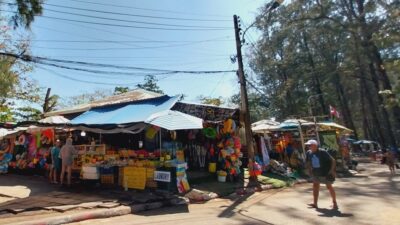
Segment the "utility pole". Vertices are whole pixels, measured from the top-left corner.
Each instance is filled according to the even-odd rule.
[[[244,74],[242,55],[241,49],[242,45],[240,37],[240,31],[237,14],[233,16],[234,22],[235,36],[236,42],[237,54],[238,70],[237,74],[239,78],[241,103],[240,112],[243,115],[245,132],[246,136],[247,149],[248,153],[249,165],[248,167],[251,175],[253,171],[254,153],[254,149],[252,133],[250,121],[250,118],[248,104],[248,98],[246,84],[246,80]]]

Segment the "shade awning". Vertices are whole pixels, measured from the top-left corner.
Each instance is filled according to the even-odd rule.
[[[172,110],[167,110],[162,112],[156,113],[150,116],[145,122],[168,130],[175,130],[196,129],[202,129],[203,127],[203,120],[197,117],[192,116],[184,113]]]
[[[267,131],[271,131],[274,130],[279,129],[279,125],[280,123],[273,120],[262,120],[257,122],[256,122],[252,124],[252,131],[256,133],[262,133]]]
[[[71,122],[72,125],[90,125],[113,124],[120,124],[137,123],[146,121],[150,115],[170,109],[179,100],[179,96],[172,97],[166,96],[161,97],[132,103],[125,105],[117,105],[106,107],[92,109],[73,119]]]
[[[339,124],[332,122],[321,122],[317,124],[322,127],[326,127],[332,129],[336,129],[349,132],[353,132],[352,130]]]
[[[47,117],[38,121],[39,123],[52,124],[66,124],[70,122],[70,120],[62,116],[49,116],[51,117]]]

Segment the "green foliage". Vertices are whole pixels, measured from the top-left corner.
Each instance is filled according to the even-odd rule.
[[[114,95],[116,95],[128,92],[129,90],[129,88],[127,87],[122,87],[119,86],[115,87],[114,91]]]
[[[160,88],[157,83],[158,79],[153,75],[146,75],[145,79],[143,84],[138,84],[137,87],[145,90],[154,92],[162,94],[164,94],[164,93]]]
[[[219,106],[225,103],[224,102],[224,101],[222,97],[214,98],[204,96],[200,95],[202,96],[198,96],[198,98],[202,104],[207,104],[212,105]]]
[[[264,97],[259,94],[255,93],[249,93],[248,95],[248,99],[250,115],[250,119],[252,123],[260,120],[265,119],[273,114],[272,110],[268,107],[270,103],[266,101]],[[228,100],[230,104],[232,104],[240,108],[240,94],[235,94]]]
[[[42,117],[42,112],[39,110],[35,108],[29,106],[27,107],[18,107],[14,113],[14,117],[18,119],[16,120],[23,121],[37,121],[41,119]]]
[[[40,15],[42,14],[42,10],[43,10],[42,6],[43,0],[16,0],[14,4],[10,4],[11,8],[16,9],[16,13],[10,18],[14,25],[14,27],[18,27],[22,25],[22,26],[29,27],[34,20],[35,16]]]

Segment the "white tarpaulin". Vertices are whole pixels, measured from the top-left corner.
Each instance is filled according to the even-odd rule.
[[[150,116],[145,122],[146,123],[150,124],[169,130],[175,130],[196,129],[202,129],[203,127],[203,120],[201,119],[187,114],[172,110],[167,110],[162,112],[156,113]]]
[[[49,116],[51,117],[47,117],[38,121],[41,123],[54,124],[65,124],[70,123],[70,120],[69,120],[62,116]]]

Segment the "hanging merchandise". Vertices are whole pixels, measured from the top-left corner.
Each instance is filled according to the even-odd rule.
[[[154,138],[156,134],[157,134],[160,129],[159,127],[155,126],[151,126],[146,130],[145,135],[145,137],[149,140],[155,139]]]
[[[224,123],[223,134],[230,134],[236,129],[236,125],[234,121],[235,120],[229,119],[225,120]]]
[[[263,137],[260,139],[261,143],[261,147],[263,160],[263,166],[265,167],[269,165],[270,164],[270,160],[268,151],[265,141],[265,140]]]
[[[207,127],[209,128],[204,128],[202,131],[205,137],[212,139],[215,139],[217,137],[217,133],[216,129],[215,129],[211,127]]]
[[[189,181],[188,183],[186,172],[187,164],[185,163],[181,163],[176,165],[176,176],[177,188],[179,193],[185,193],[190,190]]]
[[[188,140],[192,140],[191,141],[196,139],[196,136],[198,132],[197,130],[190,130],[188,133]]]
[[[213,144],[212,144],[210,148],[210,157],[214,157],[215,156],[215,152]]]
[[[207,153],[207,151],[204,147],[200,146],[197,146],[196,149],[196,153],[198,158],[199,166],[200,168],[204,168],[205,166],[205,161]]]
[[[26,135],[23,134],[19,136],[18,141],[18,145],[25,145],[26,141]]]
[[[171,138],[172,140],[176,140],[177,138],[177,132],[175,131],[170,131]]]
[[[41,133],[39,132],[37,132],[36,135],[34,133],[33,135],[37,136],[35,138],[36,148],[40,148],[41,146]]]

